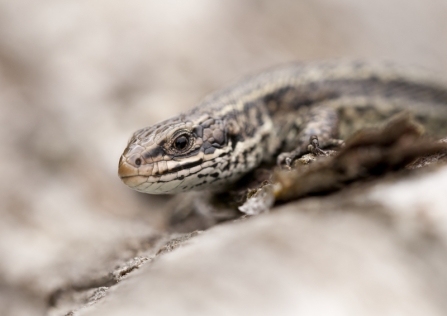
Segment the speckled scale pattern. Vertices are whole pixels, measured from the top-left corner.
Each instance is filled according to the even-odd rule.
[[[342,131],[357,129],[376,120],[382,120],[401,110],[409,109],[426,122],[430,122],[447,133],[447,112],[447,85],[445,81],[418,70],[402,68],[386,63],[373,64],[362,62],[349,62],[337,61],[286,65],[249,77],[207,97],[193,109],[176,117],[135,132],[119,161],[119,174],[123,181],[133,189],[143,192],[157,194],[175,193],[191,190],[225,187],[256,167],[263,161],[274,161],[279,153],[296,149],[304,153],[310,135],[317,135],[322,146],[337,136],[340,122]],[[188,149],[184,152],[176,151],[172,144],[179,134],[186,135],[190,141]]]

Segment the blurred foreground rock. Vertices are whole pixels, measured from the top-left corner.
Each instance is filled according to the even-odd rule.
[[[445,268],[447,260],[447,167],[438,165],[405,173],[393,174],[380,179],[352,186],[332,196],[308,198],[274,208],[271,213],[219,225],[204,232],[160,238],[149,250],[142,250],[139,257],[110,274],[108,283],[92,285],[90,289],[70,289],[55,301],[49,315],[122,315],[370,315],[445,315],[447,311],[447,272]]]
[[[119,283],[91,290],[85,304],[69,309],[62,305],[53,308],[49,315],[62,315],[74,310],[74,315],[332,315],[445,315],[447,311],[447,271],[446,267],[447,257],[447,166],[431,170],[420,170],[404,176],[395,176],[349,188],[332,196],[308,198],[275,208],[272,213],[220,225],[198,235],[187,235],[172,247],[164,247],[158,256],[153,256]],[[108,292],[98,296],[98,291]]]

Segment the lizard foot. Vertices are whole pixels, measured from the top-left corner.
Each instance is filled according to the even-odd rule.
[[[300,147],[291,152],[285,152],[278,155],[277,160],[277,165],[284,168],[291,169],[293,162],[307,152],[311,153],[317,157],[323,156],[327,156],[330,154],[321,148],[319,143],[318,136],[312,135],[309,140],[309,144],[307,145],[306,150],[302,150]],[[332,139],[328,142],[333,146],[343,146],[343,141],[335,139]]]

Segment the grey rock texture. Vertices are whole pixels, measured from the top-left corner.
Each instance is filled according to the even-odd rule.
[[[355,315],[445,315],[447,308],[444,298],[447,292],[447,273],[445,269],[447,232],[446,199],[445,193],[447,171],[445,167],[427,174],[354,188],[330,197],[310,198],[279,207],[269,214],[212,228],[187,242],[184,246],[147,264],[113,289],[109,295],[94,309],[79,309],[79,315],[144,315],[150,314],[161,315],[323,315],[332,314]],[[419,191],[431,193],[421,197]]]

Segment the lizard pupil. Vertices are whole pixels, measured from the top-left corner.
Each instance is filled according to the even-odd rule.
[[[174,147],[179,150],[183,150],[188,147],[189,143],[189,139],[186,135],[182,135],[175,139],[174,143]]]

